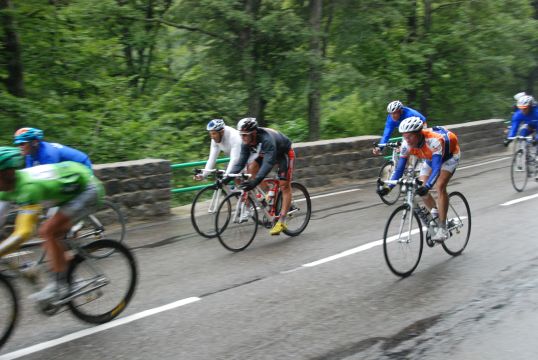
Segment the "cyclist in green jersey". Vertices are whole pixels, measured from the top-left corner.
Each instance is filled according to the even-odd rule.
[[[32,295],[32,299],[45,301],[52,299],[60,299],[68,295],[69,291],[66,278],[67,262],[63,246],[61,241],[76,222],[94,211],[103,195],[103,187],[99,180],[95,178],[89,169],[80,163],[68,161],[56,164],[42,165],[21,170],[24,165],[24,158],[19,149],[12,147],[0,147],[0,201],[11,201],[21,206],[17,215],[14,232],[4,241],[0,243],[0,257],[5,255],[15,250],[32,235],[39,218],[41,207],[59,206],[58,212],[44,222],[39,229],[39,235],[44,239],[51,266],[51,281],[40,291]],[[4,218],[7,207],[0,206],[0,219]]]

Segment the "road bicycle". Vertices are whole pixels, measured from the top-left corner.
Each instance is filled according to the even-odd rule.
[[[383,144],[374,143],[374,147],[379,147],[390,148],[392,151],[390,157],[382,166],[378,175],[378,184],[390,180],[395,170],[399,160],[401,141],[391,142]],[[401,185],[397,185],[386,195],[378,194],[383,202],[388,205],[392,205],[396,203],[400,197],[401,193]],[[415,156],[411,156],[407,166],[405,175],[407,176],[408,172],[416,170],[418,162]]]
[[[125,238],[126,232],[126,223],[125,218],[119,207],[109,200],[103,200],[93,213],[85,217],[71,228],[71,233],[70,238],[76,239],[85,243],[92,242],[101,239],[110,239],[122,243]],[[3,237],[7,237],[13,232],[17,210],[13,210],[8,214],[6,224],[4,227]],[[53,215],[57,208],[49,209],[44,208],[40,217],[40,222],[44,221]],[[29,241],[33,245],[38,245],[44,242],[40,239],[33,239]],[[100,256],[107,256],[112,253],[101,252]]]
[[[100,324],[110,321],[123,312],[133,297],[138,278],[138,274],[135,259],[131,251],[120,242],[109,239],[102,239],[86,244],[76,239],[66,238],[63,242],[68,254],[72,256],[67,272],[67,281],[69,285],[69,293],[65,298],[37,302],[38,309],[46,315],[51,316],[63,309],[68,309],[78,318],[86,322],[94,324]],[[47,272],[48,265],[42,256],[38,261],[22,266],[18,260],[12,261],[21,257],[19,253],[28,253],[39,252],[37,243],[25,243],[15,252],[0,258],[0,348],[4,345],[12,333],[16,324],[20,310],[20,301],[18,293],[13,283],[16,279],[22,279],[36,291],[44,285],[44,279],[51,276]],[[102,254],[111,254],[106,257]]]
[[[234,252],[238,252],[247,248],[255,238],[259,224],[268,229],[272,228],[279,219],[283,200],[279,178],[266,178],[255,189],[248,191],[241,190],[230,193],[219,205],[215,221],[215,230],[220,243],[227,249]],[[303,232],[308,225],[311,215],[311,201],[309,193],[305,186],[297,182],[291,182],[292,196],[292,202],[286,217],[287,230],[282,231],[289,236],[296,236]],[[228,174],[227,176],[244,180],[249,178],[251,174]]]
[[[231,188],[227,185],[222,183],[222,179],[224,175],[224,170],[209,170],[215,179],[214,183],[200,190],[194,198],[191,207],[191,222],[196,232],[206,238],[213,238],[217,236],[215,229],[215,217],[219,203],[223,199],[227,196]],[[202,173],[207,170],[194,169],[194,174],[197,175]]]
[[[532,178],[536,179],[537,175],[536,163],[537,161],[536,147],[532,136],[515,136],[507,139],[511,140],[515,140],[513,157],[511,167],[511,179],[513,187],[516,191],[521,192],[524,190],[528,180],[528,178]]]
[[[435,242],[431,238],[438,226],[438,220],[433,218],[426,208],[419,205],[415,199],[416,188],[422,184],[417,177],[413,176],[396,180],[385,181],[386,184],[401,185],[405,198],[404,203],[395,209],[389,217],[384,230],[383,241],[384,257],[389,268],[396,276],[407,277],[416,269],[422,255],[424,239],[429,247],[433,247],[439,243],[449,255],[456,256],[460,255],[468,244],[471,230],[471,214],[469,205],[463,194],[456,191],[449,194],[449,206],[447,214],[447,229],[449,233],[449,238],[441,242]]]

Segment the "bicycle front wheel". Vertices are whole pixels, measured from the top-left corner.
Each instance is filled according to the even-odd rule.
[[[0,273],[0,349],[6,343],[13,331],[18,317],[18,302],[15,290],[10,281]]]
[[[258,214],[255,204],[250,197],[239,192],[235,192],[226,197],[219,206],[215,221],[215,226],[219,242],[227,249],[234,252],[238,252],[247,248],[253,241],[257,232],[258,224]]]
[[[215,223],[215,219],[219,203],[221,199],[224,199],[227,194],[225,190],[214,185],[205,188],[199,191],[192,202],[191,211],[191,222],[196,232],[206,238],[212,238],[216,236]]]
[[[381,199],[384,203],[388,205],[392,205],[397,202],[400,196],[401,192],[401,185],[396,185],[387,195],[379,195]],[[379,179],[383,181],[390,180],[395,170],[395,165],[393,161],[387,161],[380,170],[379,175]]]
[[[120,243],[109,239],[102,239],[84,246],[70,264],[67,275],[71,289],[77,296],[67,304],[75,316],[84,321],[94,324],[101,324],[116,318],[126,307],[134,294],[138,275],[135,260],[130,250]],[[112,253],[112,255],[103,257],[101,253]]]
[[[453,256],[460,255],[467,245],[470,237],[471,229],[471,214],[469,205],[465,197],[460,192],[453,192],[449,194],[449,206],[447,214],[447,228],[450,234],[450,237],[442,243],[443,249],[449,254]]]
[[[74,235],[76,239],[80,239],[86,244],[101,239],[105,239],[114,240],[120,243],[124,240],[126,232],[126,221],[119,207],[109,200],[103,200],[101,204],[95,212],[87,216],[80,222],[74,225],[75,234]],[[100,252],[98,256],[109,256],[111,253]]]
[[[311,215],[311,201],[309,193],[305,186],[299,183],[293,182],[291,183],[292,193],[292,201],[286,217],[286,221],[287,229],[282,232],[289,236],[296,236],[303,232],[308,225]],[[282,192],[279,192],[277,203],[277,213],[279,213],[282,205]]]
[[[511,178],[512,184],[515,190],[519,192],[523,191],[526,185],[528,178],[528,171],[525,152],[523,149],[519,149],[519,150],[515,152],[513,158],[511,168]]]
[[[423,248],[423,232],[421,224],[417,214],[411,211],[408,204],[403,204],[394,210],[389,218],[385,228],[383,242],[384,257],[389,268],[395,275],[402,277],[408,277],[416,268],[420,260]]]

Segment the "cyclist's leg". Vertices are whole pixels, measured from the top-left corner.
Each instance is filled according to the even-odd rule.
[[[293,175],[295,156],[294,150],[290,148],[289,152],[278,161],[279,167],[278,173],[279,175],[279,184],[282,195],[282,205],[280,209],[280,216],[279,220],[270,231],[271,235],[277,235],[286,229],[286,216],[290,208],[292,200],[292,195],[291,182]]]
[[[89,183],[84,191],[71,200],[61,206],[57,212],[49,219],[42,224],[39,230],[39,234],[45,241],[45,245],[47,249],[47,253],[51,262],[51,280],[49,284],[39,292],[33,295],[33,298],[37,300],[48,300],[55,297],[61,298],[67,296],[69,291],[66,274],[67,268],[67,261],[64,247],[61,241],[76,222],[92,213],[96,208],[98,204],[99,193],[98,188],[95,184]]]
[[[423,161],[422,165],[420,170],[419,179],[423,184],[426,183],[431,173],[431,168],[427,161]],[[437,207],[435,200],[432,195],[428,192],[425,196],[421,197],[424,203],[430,212],[435,208]]]
[[[446,223],[446,217],[448,209],[449,204],[447,188],[447,185],[454,173],[459,163],[459,154],[458,154],[449,159],[442,164],[441,171],[436,183],[436,188],[438,195],[439,222],[443,227]]]

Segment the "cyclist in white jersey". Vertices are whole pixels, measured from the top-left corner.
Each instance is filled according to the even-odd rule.
[[[238,160],[241,150],[241,145],[242,143],[239,131],[231,127],[225,125],[224,121],[221,119],[212,119],[207,125],[207,130],[211,138],[210,153],[205,168],[201,174],[195,175],[195,180],[202,180],[208,176],[215,167],[218,155],[221,151],[230,158],[226,171],[228,174]]]

